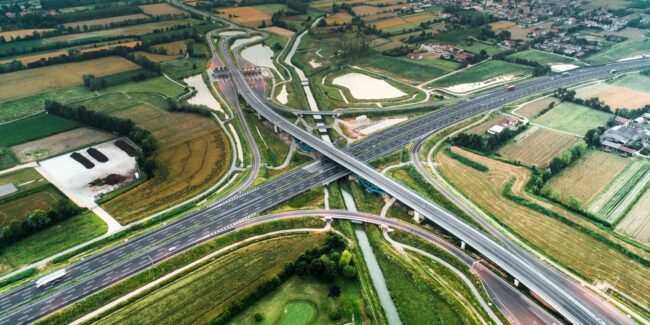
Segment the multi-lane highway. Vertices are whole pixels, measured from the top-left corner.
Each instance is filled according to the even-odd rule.
[[[347,174],[347,170],[331,160],[325,159],[294,171],[255,188],[182,218],[67,267],[68,275],[64,281],[56,285],[40,289],[29,283],[0,296],[0,324],[15,324],[28,323],[98,291],[190,247],[230,230],[228,226],[251,215],[268,209],[315,186],[330,182]],[[382,132],[343,151],[323,143],[301,129],[293,129],[292,124],[281,118],[260,98],[251,90],[236,69],[233,79],[247,101],[267,118],[350,169],[389,191],[405,203],[422,212],[442,225],[458,232],[458,236],[499,264],[505,259],[504,265],[513,264],[511,272],[525,281],[529,273],[541,273],[532,276],[531,287],[542,286],[548,287],[547,300],[561,302],[559,310],[576,323],[591,323],[596,319],[625,322],[625,317],[615,311],[581,304],[579,299],[563,293],[549,273],[554,272],[553,277],[563,277],[552,270],[531,269],[520,256],[530,256],[526,253],[512,254],[470,226],[430,204],[403,194],[409,192],[387,179],[378,178],[370,167],[363,162],[385,155],[420,137],[474,115],[514,100],[557,87],[608,76],[610,69],[616,68],[620,71],[650,66],[650,60],[619,63],[612,66],[581,69],[566,77],[544,78],[522,84],[515,92],[498,91],[476,97],[453,107],[437,111],[393,129]]]
[[[556,273],[548,268],[540,268],[521,257],[529,255],[522,250],[514,253],[472,226],[421,197],[413,191],[382,174],[366,163],[348,152],[322,141],[309,132],[286,120],[252,90],[248,84],[242,72],[238,70],[230,58],[225,58],[232,72],[234,82],[243,98],[255,109],[266,118],[279,127],[352,172],[364,178],[465,242],[524,284],[570,321],[577,324],[600,323],[611,322],[620,323],[631,322],[629,318],[614,309],[604,308],[600,305],[594,305],[581,299],[581,294],[572,290],[568,290],[549,273]],[[607,66],[586,68],[567,76],[557,76],[537,79],[520,85],[517,90],[503,90],[480,96],[471,101],[456,106],[454,111],[460,119],[448,117],[442,119],[442,123],[456,122],[465,118],[500,106],[506,103],[531,95],[573,83],[610,76],[614,72],[630,70],[649,65],[650,60],[638,60]],[[425,117],[409,124],[425,123],[429,119]],[[413,132],[414,128],[407,131]]]

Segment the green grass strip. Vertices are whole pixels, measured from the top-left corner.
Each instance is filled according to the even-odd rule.
[[[455,153],[451,151],[449,147],[447,147],[444,151],[448,156],[454,159],[467,166],[475,169],[482,172],[488,172],[490,169],[486,166],[470,159],[461,155]]]

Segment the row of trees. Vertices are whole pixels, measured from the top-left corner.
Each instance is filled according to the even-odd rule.
[[[79,214],[82,210],[66,200],[63,200],[56,203],[51,210],[47,212],[39,209],[28,213],[26,219],[21,221],[15,220],[11,221],[8,225],[3,228],[0,234],[0,247],[5,247],[22,239],[38,231],[43,229],[51,224],[68,219]]]
[[[93,91],[113,86],[130,82],[136,82],[145,80],[160,75],[156,72],[141,69],[137,70],[124,72],[102,77],[97,77],[92,74],[84,74],[82,77],[84,84],[88,89]]]
[[[502,145],[527,128],[526,124],[514,130],[507,128],[500,133],[494,134],[485,134],[485,135],[461,133],[453,137],[449,140],[451,144],[480,152],[487,155],[495,153],[499,148]]]
[[[517,64],[525,65],[533,67],[533,76],[540,76],[548,74],[552,70],[547,65],[539,63],[539,62],[522,58],[514,57],[509,56],[517,51],[509,51],[493,55],[493,58]]]
[[[612,113],[612,110],[610,106],[605,104],[597,97],[593,97],[586,100],[576,97],[576,91],[564,88],[559,88],[554,92],[554,97],[564,101],[572,102],[577,104],[586,106],[590,108],[609,113]]]
[[[82,106],[65,105],[55,101],[47,100],[45,103],[45,109],[47,113],[56,115],[68,119],[80,122],[80,123],[100,129],[116,133],[121,136],[127,136],[141,148],[145,157],[149,157],[157,148],[157,141],[149,131],[136,126],[132,120],[115,117],[102,112],[89,110]]]
[[[204,105],[196,105],[185,102],[181,102],[177,100],[171,98],[167,98],[167,107],[169,111],[174,112],[180,112],[193,113],[198,114],[202,116],[208,117],[212,115],[210,108]]]
[[[543,195],[548,193],[544,193],[544,186],[548,180],[570,166],[583,156],[587,151],[587,145],[580,143],[570,148],[565,150],[558,156],[553,158],[550,162],[548,167],[544,169],[538,169],[533,166],[533,172],[528,184],[529,189],[534,193]]]

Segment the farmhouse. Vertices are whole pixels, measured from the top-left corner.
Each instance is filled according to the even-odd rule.
[[[506,128],[501,125],[497,124],[489,128],[487,131],[488,134],[492,134],[493,135],[502,133],[505,129]]]
[[[601,143],[606,142],[617,143],[623,145],[631,145],[637,142],[646,140],[648,136],[643,129],[636,128],[636,123],[627,123],[629,124],[615,126],[605,131],[600,137]]]
[[[423,57],[423,55],[419,53],[412,52],[407,54],[407,57],[414,60],[421,60]]]

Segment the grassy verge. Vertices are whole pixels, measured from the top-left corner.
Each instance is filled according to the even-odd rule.
[[[397,308],[400,318],[404,324],[434,324],[457,323],[481,324],[478,317],[464,304],[467,300],[452,293],[456,288],[447,281],[440,281],[440,274],[436,275],[427,274],[428,270],[419,266],[410,258],[397,253],[382,239],[380,230],[375,227],[366,227],[369,239],[387,283],[392,298]]]
[[[2,258],[14,269],[27,264],[37,261],[101,235],[107,231],[108,227],[103,221],[92,212],[88,212],[53,225],[26,238],[21,240],[16,243],[6,247],[2,251]]]
[[[467,166],[475,169],[482,172],[486,172],[490,170],[488,167],[484,165],[474,161],[461,155],[459,155],[451,151],[450,147],[446,147],[444,150],[445,154],[454,159]]]
[[[142,286],[219,249],[249,237],[275,231],[295,228],[318,227],[324,226],[324,222],[320,219],[310,218],[302,218],[268,223],[240,230],[220,237],[175,256],[155,266],[133,276],[111,287],[105,289],[37,322],[37,324],[67,324],[73,320],[86,314]]]

